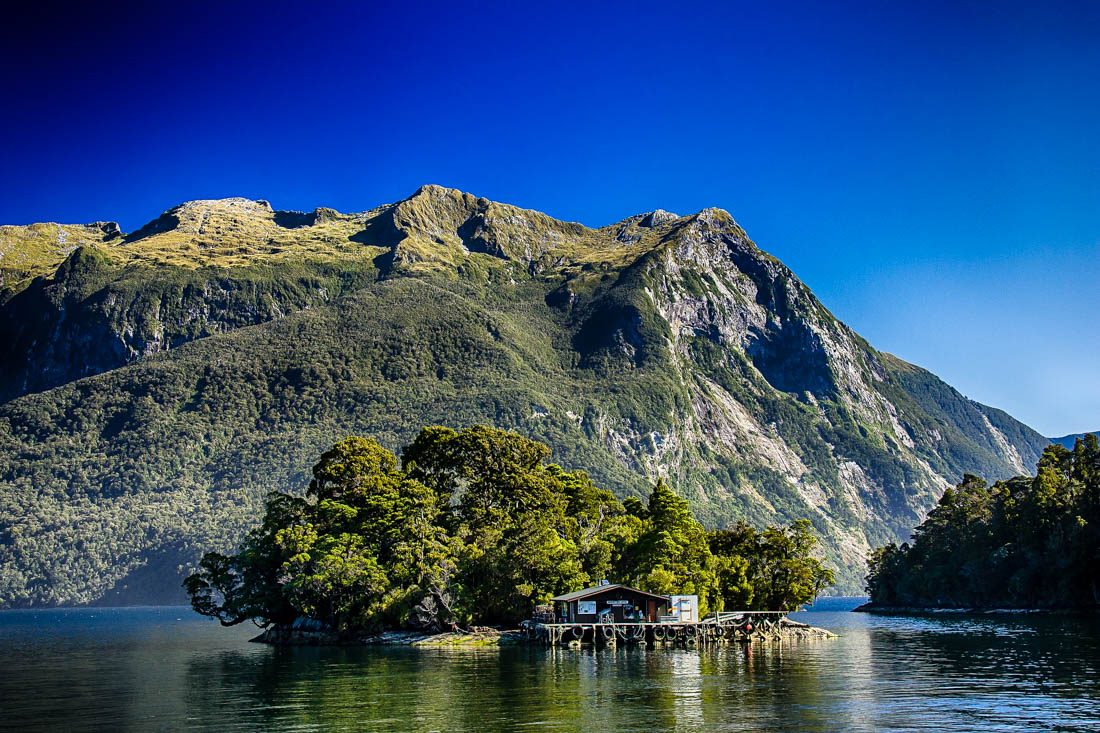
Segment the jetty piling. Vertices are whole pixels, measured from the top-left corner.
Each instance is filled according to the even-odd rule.
[[[525,626],[529,640],[552,646],[567,645],[574,646],[586,644],[609,647],[630,644],[647,646],[665,644],[689,646],[722,644],[772,638],[786,617],[787,612],[771,611],[719,612],[699,621],[626,621],[564,622],[533,621]]]

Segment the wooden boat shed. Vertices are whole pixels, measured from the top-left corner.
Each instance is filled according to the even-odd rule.
[[[620,584],[605,584],[553,597],[554,614],[560,623],[596,623],[602,620],[614,623],[639,622],[657,623],[661,617],[668,614],[671,601],[670,597],[639,590]]]

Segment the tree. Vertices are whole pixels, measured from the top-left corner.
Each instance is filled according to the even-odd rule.
[[[288,556],[276,540],[280,531],[301,521],[308,515],[309,507],[304,500],[274,491],[267,499],[263,523],[247,535],[237,555],[228,557],[217,553],[205,553],[197,571],[184,580],[184,586],[191,598],[191,605],[198,613],[216,618],[224,625],[232,625],[250,619],[262,626],[272,623],[290,623],[298,613],[282,592],[283,572],[282,567]]]
[[[606,518],[623,514],[621,507],[608,492],[598,490],[584,473],[569,473],[554,465],[543,465],[550,453],[546,446],[513,433],[477,426],[460,431],[439,427],[425,428],[402,454],[403,467],[409,474],[432,488],[438,497],[447,497],[451,515],[444,521],[461,547],[457,554],[454,582],[461,590],[455,605],[462,617],[496,621],[515,621],[530,614],[534,606],[559,593],[580,588],[593,579],[585,567],[598,573],[610,565],[611,550],[600,536]]]
[[[705,614],[710,609],[717,607],[718,588],[713,559],[707,543],[705,531],[695,518],[686,500],[674,493],[662,480],[658,480],[651,493],[640,533],[636,542],[623,559],[624,564],[619,573],[641,589],[664,594],[694,594],[699,596],[700,613]]]
[[[196,610],[230,624],[246,619],[286,622],[297,616],[315,617],[338,631],[407,621],[417,603],[454,570],[445,532],[435,524],[440,509],[438,499],[430,489],[396,469],[397,458],[370,439],[351,437],[334,445],[315,466],[305,500],[274,493],[268,501],[263,525],[249,535],[239,554],[231,558],[217,555],[205,556],[199,571],[184,581]]]
[[[242,581],[235,558],[212,552],[205,553],[200,562],[199,571],[190,575],[184,582],[184,586],[189,594],[192,607],[198,613],[215,618],[224,626],[230,626],[243,622],[250,617],[247,607],[243,602]]]
[[[391,585],[373,550],[360,535],[345,532],[340,534],[318,533],[312,524],[289,528],[280,535],[280,542],[292,555],[284,565],[288,580],[285,585],[286,595],[302,615],[323,621],[331,628],[341,630],[378,627],[384,608],[384,598]]]
[[[757,550],[757,531],[752,527],[742,521],[728,528],[708,533],[707,538],[708,544],[716,563],[716,572],[719,588],[720,610],[749,610],[754,608],[756,598],[749,558],[753,557]]]
[[[482,426],[476,426],[460,431],[438,426],[424,428],[402,454],[402,466],[409,476],[432,488],[442,498],[457,502],[461,512],[467,519],[480,520],[491,518],[497,512],[537,509],[553,501],[544,483],[539,481],[541,464],[550,456],[549,447],[513,433]]]
[[[789,611],[811,601],[826,587],[833,582],[833,572],[824,567],[812,553],[818,543],[811,531],[812,524],[803,518],[784,528],[768,527],[759,536],[758,546],[759,550],[753,561],[753,574],[756,585],[754,595],[765,609],[775,611]]]
[[[909,551],[909,545],[903,543],[900,548],[892,542],[872,551],[868,560],[869,573],[866,579],[868,592],[874,602],[884,605],[907,605],[909,601],[901,586],[904,575],[905,554]]]

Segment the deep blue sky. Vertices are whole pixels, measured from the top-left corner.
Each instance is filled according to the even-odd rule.
[[[26,17],[6,16],[0,32],[0,166],[0,223],[116,221],[129,231],[183,200],[239,195],[270,200],[276,208],[309,210],[320,204],[351,212],[402,198],[424,183],[437,183],[596,226],[659,207],[687,214],[711,205],[729,209],[761,247],[782,259],[841,317],[876,346],[934,371],[970,397],[1003,408],[1048,435],[1100,428],[1100,84],[1100,1],[1072,3],[771,3],[572,5],[374,3],[338,5],[156,3],[82,11],[38,2]]]

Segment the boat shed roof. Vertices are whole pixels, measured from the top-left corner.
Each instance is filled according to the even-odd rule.
[[[587,597],[597,595],[614,590],[622,590],[666,601],[670,600],[669,596],[652,593],[640,590],[621,584],[607,584],[603,585],[595,586],[554,597],[551,600],[555,602],[569,602],[583,599]]]

